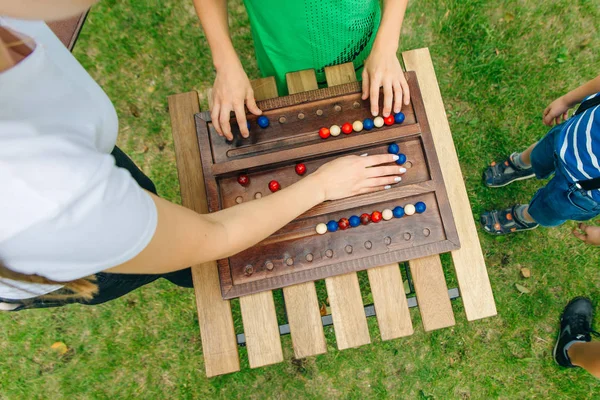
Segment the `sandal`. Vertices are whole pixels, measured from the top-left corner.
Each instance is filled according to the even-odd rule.
[[[513,163],[512,158],[516,153],[514,153],[502,162],[492,162],[484,172],[483,175],[483,179],[486,186],[491,187],[502,187],[518,180],[522,180],[534,177],[535,175],[532,167],[526,168],[521,168]]]
[[[504,210],[494,210],[481,214],[480,221],[483,227],[486,232],[495,235],[504,235],[520,231],[532,230],[538,227],[539,223],[522,221],[516,216],[515,211],[519,204]]]

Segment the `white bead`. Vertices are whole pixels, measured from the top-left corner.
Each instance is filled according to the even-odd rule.
[[[374,121],[374,126],[378,128],[382,127],[384,124],[384,120],[381,116],[377,116],[379,117],[374,118],[373,123]]]
[[[332,125],[330,128],[330,132],[331,136],[335,136],[333,137],[339,136],[341,132],[341,128],[337,125]]]
[[[393,218],[393,214],[392,210],[388,209],[384,209],[382,212],[382,218],[387,221],[387,220],[391,220]]]
[[[326,233],[327,231],[327,225],[324,223],[319,223],[316,227],[316,232],[321,235]]]
[[[416,210],[413,204],[408,204],[404,206],[404,208],[405,214],[409,216],[414,214]]]
[[[353,123],[353,130],[356,132],[361,132],[363,129],[363,123],[360,121],[358,120]]]

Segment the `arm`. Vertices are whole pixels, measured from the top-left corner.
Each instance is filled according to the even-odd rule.
[[[229,33],[227,6],[227,0],[193,0],[198,15],[205,32],[213,57],[213,62],[217,73],[213,87],[213,106],[211,112],[211,117],[215,128],[219,135],[226,136],[229,140],[233,139],[229,122],[231,111],[234,111],[242,136],[248,137],[249,133],[244,108],[244,102],[251,113],[258,115],[262,113],[256,104],[252,87],[233,46]]]
[[[397,166],[375,166],[394,161],[398,157],[387,154],[368,157],[349,156],[338,159],[324,165],[315,172],[291,186],[266,197],[210,214],[200,214],[157,197],[153,196],[158,213],[158,224],[154,235],[148,246],[134,258],[107,271],[117,273],[163,273],[177,270],[208,261],[223,258],[237,253],[252,246],[270,235],[304,212],[325,200],[332,200],[383,189],[387,185],[397,183],[400,174],[407,171]]]
[[[558,124],[565,121],[568,117],[568,110],[578,104],[588,96],[600,92],[600,75],[577,88],[571,91],[552,102],[544,111],[543,120],[544,124],[551,126],[555,123]]]
[[[380,26],[370,54],[366,61],[362,76],[363,80],[363,99],[371,98],[371,111],[374,117],[379,114],[379,88],[383,86],[384,98],[382,115],[388,116],[393,109],[396,113],[401,111],[402,103],[409,105],[410,95],[408,86],[398,59],[397,54],[400,33],[408,0],[384,0],[383,13]]]

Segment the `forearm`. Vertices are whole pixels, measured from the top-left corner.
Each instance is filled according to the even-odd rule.
[[[398,48],[399,38],[408,0],[385,0],[383,6],[383,12],[381,22],[373,47],[375,49],[384,49],[396,52]]]
[[[586,97],[596,93],[600,92],[600,75],[579,87],[571,91],[563,96],[565,101],[569,107],[573,107],[582,101]]]
[[[218,71],[222,66],[234,63],[239,63],[239,59],[233,46],[229,33],[227,4],[227,0],[194,0],[194,5],[203,28],[212,54],[214,66]]]

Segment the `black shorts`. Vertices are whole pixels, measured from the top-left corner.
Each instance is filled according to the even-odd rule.
[[[36,298],[20,301],[0,298],[0,302],[10,303],[19,305],[11,311],[39,308],[58,307],[73,303],[92,305],[100,304],[120,297],[138,288],[161,278],[166,279],[179,286],[189,288],[193,288],[191,269],[186,269],[164,274],[120,274],[99,272],[95,275],[97,280],[98,292],[91,300],[76,299],[64,300],[45,300],[42,298]],[[116,165],[121,168],[127,169],[140,186],[146,190],[156,194],[156,189],[153,183],[134,163],[127,155],[122,152],[119,148],[115,147],[112,153],[116,161]]]

